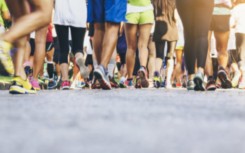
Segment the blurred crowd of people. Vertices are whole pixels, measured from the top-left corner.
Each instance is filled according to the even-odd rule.
[[[11,0],[0,0],[0,75],[13,77],[9,92],[13,94],[31,94],[43,89],[59,89],[64,90],[86,88],[93,89],[134,88],[184,88],[197,91],[213,91],[219,88],[227,89],[234,88],[245,89],[245,0],[112,0],[21,0],[17,1]]]

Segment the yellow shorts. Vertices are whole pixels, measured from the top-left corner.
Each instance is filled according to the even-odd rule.
[[[154,23],[154,15],[153,10],[148,10],[148,11],[136,13],[129,13],[126,15],[127,23],[134,24],[143,24]]]

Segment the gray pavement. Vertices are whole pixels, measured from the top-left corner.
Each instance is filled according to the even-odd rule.
[[[36,95],[28,95],[12,96],[4,91],[0,91],[0,153],[245,153],[245,91],[236,90],[209,92],[188,92],[185,90],[166,90],[162,89],[158,90],[153,89],[141,90],[120,90],[111,91],[91,90],[59,91],[44,91],[40,92]]]

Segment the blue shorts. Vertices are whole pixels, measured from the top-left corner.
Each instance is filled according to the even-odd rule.
[[[88,0],[88,14],[87,21],[90,23],[98,23],[111,22],[116,23],[125,22],[126,20],[126,14],[127,4],[127,0]]]

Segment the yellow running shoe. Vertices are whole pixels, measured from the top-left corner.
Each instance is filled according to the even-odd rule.
[[[23,80],[22,78],[18,77],[14,77],[13,82],[13,83],[10,88],[9,93],[12,94],[35,94],[36,92],[36,91],[29,82],[28,78],[27,80]]]
[[[10,51],[12,47],[13,46],[9,43],[2,40],[0,40],[0,75],[4,75],[6,76],[13,75],[14,73],[14,68],[11,56],[10,55]]]

